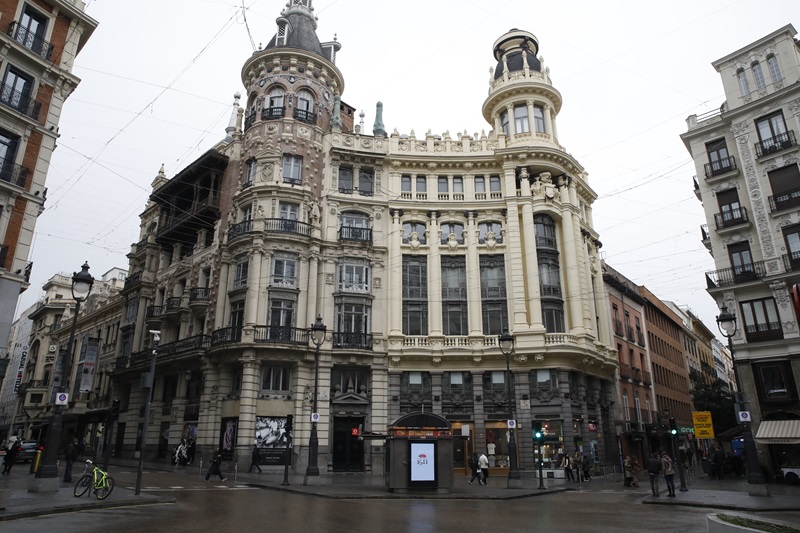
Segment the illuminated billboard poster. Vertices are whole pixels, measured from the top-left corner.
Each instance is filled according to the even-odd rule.
[[[410,481],[412,485],[421,485],[436,486],[436,456],[435,443],[429,442],[410,442]]]

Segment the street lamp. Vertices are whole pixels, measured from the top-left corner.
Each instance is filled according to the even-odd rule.
[[[318,458],[318,446],[317,421],[319,416],[317,411],[318,405],[318,386],[319,378],[320,346],[324,342],[326,331],[326,327],[320,315],[318,315],[315,322],[311,327],[311,339],[315,346],[315,366],[314,385],[312,405],[312,424],[309,442],[309,456],[304,485],[309,485],[309,477],[319,477]]]
[[[71,288],[72,295],[75,302],[75,309],[66,354],[60,361],[54,380],[53,386],[56,394],[64,391],[63,385],[66,380],[65,371],[69,362],[70,367],[74,354],[74,346],[80,308],[81,303],[87,299],[94,283],[94,279],[89,272],[89,265],[86,261],[82,266],[80,272],[73,273]],[[36,473],[36,479],[58,478],[58,451],[60,446],[63,424],[62,405],[56,404],[54,414],[47,436],[45,444],[44,462],[38,469]]]
[[[742,422],[744,437],[744,451],[746,458],[748,490],[750,495],[757,495],[768,496],[769,493],[764,476],[758,461],[757,452],[751,427],[749,422]],[[747,401],[742,386],[734,353],[732,339],[737,331],[737,320],[735,315],[729,312],[727,306],[723,304],[720,309],[721,313],[715,318],[721,334],[727,338],[729,351],[731,356],[737,390],[735,397],[735,410],[737,417],[740,410],[747,410]]]
[[[515,400],[512,396],[511,385],[510,357],[514,348],[514,336],[509,333],[508,330],[504,330],[499,339],[500,349],[506,359],[506,392],[509,404],[509,421],[515,421]],[[507,488],[521,488],[521,476],[518,468],[516,443],[515,434],[516,427],[509,427],[509,440],[508,444],[509,460],[509,466]]]

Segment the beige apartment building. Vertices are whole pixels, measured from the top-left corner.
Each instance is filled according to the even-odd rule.
[[[692,115],[687,120],[688,131],[681,136],[696,165],[695,191],[702,204],[708,224],[702,228],[704,243],[714,257],[716,270],[706,273],[709,295],[736,315],[738,328],[733,338],[733,357],[752,418],[760,463],[770,474],[783,465],[800,465],[800,441],[800,400],[797,386],[800,381],[800,335],[791,289],[800,279],[800,169],[798,162],[797,132],[800,127],[800,52],[794,27],[789,24],[713,62],[713,66],[720,75],[726,99],[719,111],[701,116]]]

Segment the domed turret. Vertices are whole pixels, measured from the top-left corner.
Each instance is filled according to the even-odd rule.
[[[513,29],[499,38],[494,44],[494,56],[498,63],[495,69],[494,80],[502,77],[504,72],[522,71],[526,67],[532,70],[541,71],[541,64],[537,57],[539,45],[535,35],[517,29]]]

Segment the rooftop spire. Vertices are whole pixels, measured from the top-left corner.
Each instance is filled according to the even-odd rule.
[[[234,98],[232,114],[230,118],[229,123],[225,130],[226,132],[226,136],[225,141],[230,143],[233,139],[233,135],[236,131],[237,117],[241,94],[237,91],[234,95]]]

